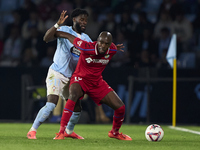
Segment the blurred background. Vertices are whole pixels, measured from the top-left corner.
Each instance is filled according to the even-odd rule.
[[[126,123],[171,123],[172,119],[172,79],[173,71],[166,60],[166,56],[171,38],[174,32],[177,36],[177,123],[184,124],[200,124],[199,116],[200,116],[200,43],[200,0],[0,0],[0,83],[0,121],[20,121],[25,122],[32,121],[40,108],[46,103],[46,97],[45,80],[48,69],[52,62],[53,56],[56,49],[56,41],[47,44],[43,41],[43,37],[46,31],[56,23],[62,10],[67,10],[69,15],[73,9],[78,8],[86,9],[89,13],[89,18],[86,33],[90,36],[92,40],[96,40],[98,34],[102,31],[110,31],[113,36],[113,42],[116,44],[121,43],[125,44],[124,53],[118,52],[113,58],[103,73],[104,78],[109,84],[115,90],[126,105]],[[96,123],[95,105],[87,96],[83,102],[83,114],[80,122],[85,123]],[[109,108],[103,105],[103,110],[106,116],[112,120],[113,111]],[[67,18],[65,25],[72,25],[71,18]]]

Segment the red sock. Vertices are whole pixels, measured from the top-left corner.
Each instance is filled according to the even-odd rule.
[[[75,106],[75,102],[69,99],[67,101],[64,109],[63,112],[61,119],[60,125],[60,129],[59,133],[64,133],[66,125],[67,125],[72,114]]]
[[[111,132],[115,135],[119,134],[119,130],[123,122],[125,113],[125,105],[122,106],[114,111],[113,122],[113,126]]]

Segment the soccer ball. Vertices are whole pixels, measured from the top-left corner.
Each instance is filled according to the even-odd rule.
[[[150,125],[146,128],[145,135],[146,139],[149,141],[161,141],[162,140],[164,135],[164,131],[161,127],[160,125],[156,124],[152,124]]]

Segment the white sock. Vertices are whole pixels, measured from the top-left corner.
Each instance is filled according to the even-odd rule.
[[[68,135],[69,133],[69,135],[73,133],[73,130],[70,130],[66,128],[65,130]]]
[[[37,129],[33,128],[35,127],[30,127],[32,128],[28,131],[36,131],[37,133]]]

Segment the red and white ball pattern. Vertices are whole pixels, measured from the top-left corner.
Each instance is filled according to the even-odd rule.
[[[150,125],[146,128],[145,135],[146,139],[149,141],[161,141],[162,140],[164,135],[164,131],[161,127],[160,125],[156,124],[152,124]]]

